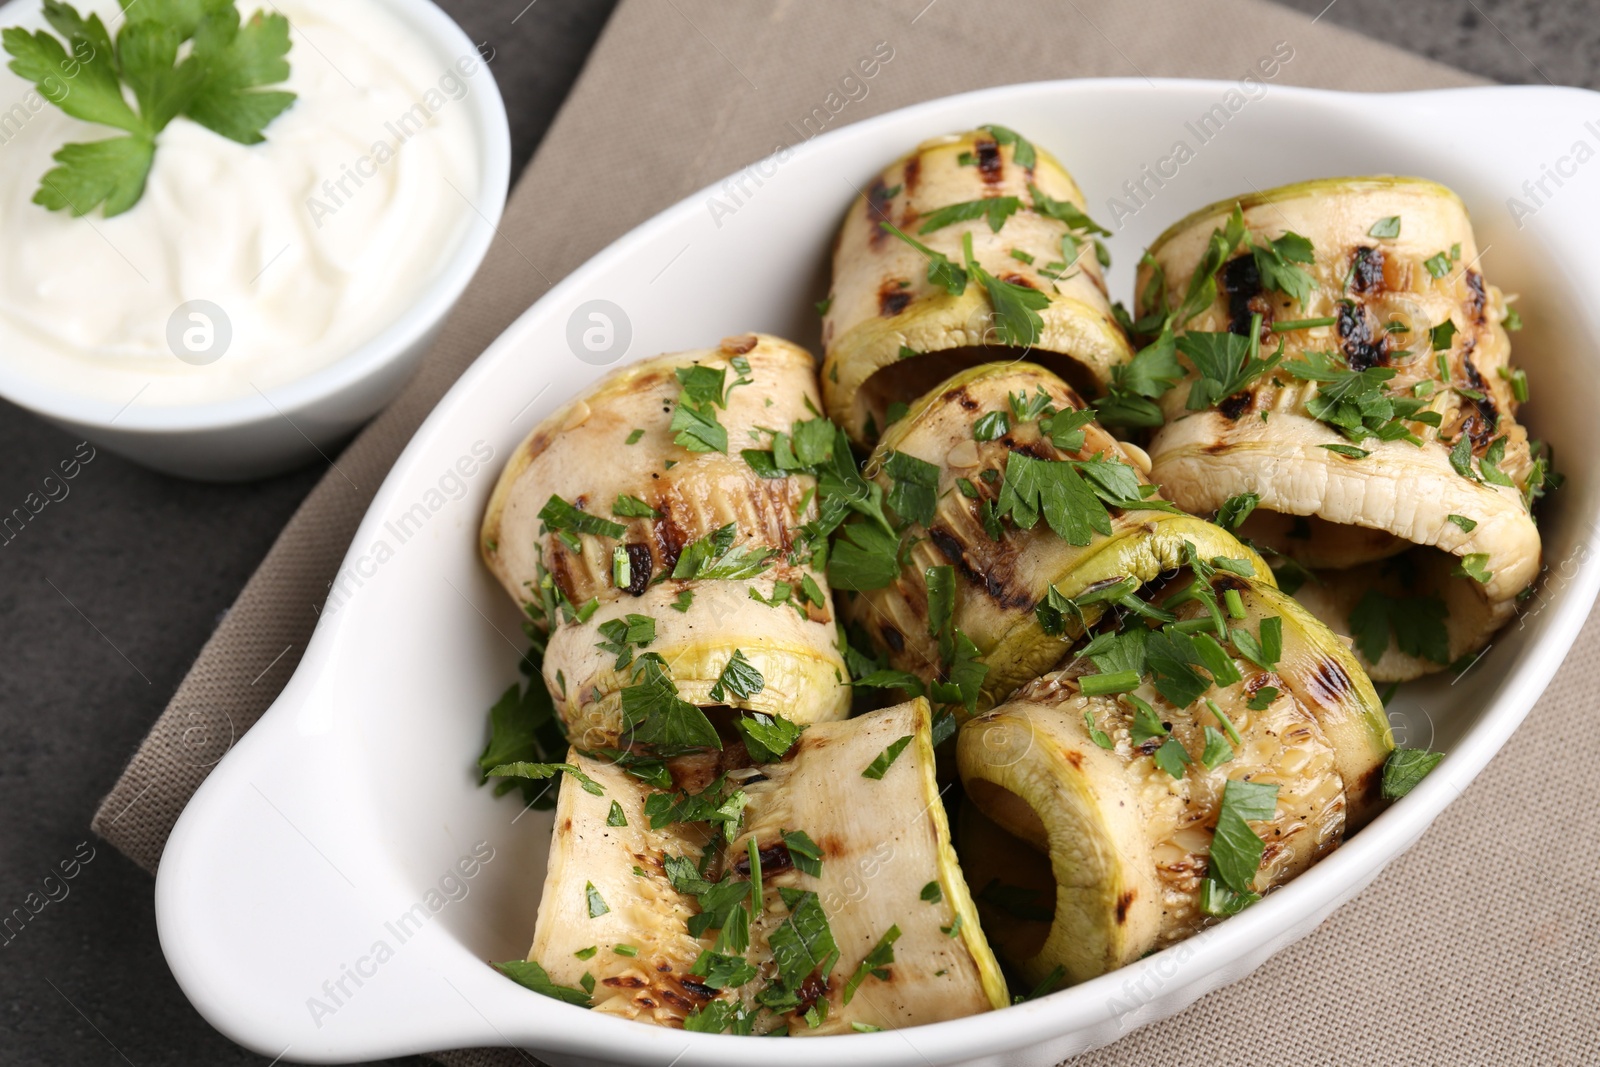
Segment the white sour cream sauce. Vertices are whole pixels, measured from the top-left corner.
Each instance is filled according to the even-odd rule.
[[[0,375],[120,408],[193,405],[253,396],[323,369],[382,331],[417,300],[473,226],[485,225],[468,199],[477,193],[481,167],[467,94],[488,91],[489,74],[479,54],[445,55],[375,0],[273,0],[291,22],[290,79],[283,85],[299,98],[265,129],[266,143],[245,147],[178,116],[160,136],[146,192],[130,211],[106,220],[98,208],[85,219],[47,210],[30,201],[62,144],[114,137],[119,131],[70,118],[9,70],[0,69]],[[232,341],[216,361],[198,366],[173,355],[168,321],[182,304],[209,300],[226,314]],[[203,321],[181,316],[189,350],[216,342]],[[78,9],[97,11],[115,35],[117,0],[92,0]],[[0,24],[44,28],[42,15],[0,17]],[[241,0],[240,12],[247,19],[259,4]]]

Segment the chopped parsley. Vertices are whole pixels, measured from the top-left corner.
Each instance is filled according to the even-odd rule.
[[[981,442],[996,440],[1006,435],[1010,430],[1009,418],[1007,412],[1000,410],[987,413],[979,418],[974,424],[972,433],[974,440]]]
[[[887,980],[891,973],[886,968],[895,961],[893,946],[902,934],[897,924],[891,926],[868,953],[844,987],[842,1001],[846,1006],[850,1003],[856,991],[869,974],[881,980]]]
[[[1006,127],[993,124],[978,127],[994,138],[998,145],[1013,147],[1013,161],[1018,166],[1031,170],[1036,165],[1036,152],[1034,146],[1021,135]]]
[[[591,1006],[590,993],[580,989],[558,985],[550,977],[546,970],[537,962],[525,960],[515,960],[491,964],[494,968],[508,978],[537,993],[574,1005],[587,1008]]]
[[[1247,822],[1273,819],[1276,812],[1277,785],[1231,779],[1226,783],[1210,850],[1208,876],[1236,894],[1249,894],[1264,853],[1264,843]]]
[[[735,548],[733,544],[737,531],[736,524],[729,523],[710,534],[698,539],[683,549],[670,576],[676,580],[698,579],[703,580],[740,580],[752,578],[762,573],[772,565],[770,559],[775,553],[775,549],[745,545]]]
[[[611,910],[600,893],[591,881],[586,883],[585,889],[586,903],[588,915],[591,919],[599,917],[610,912]]]
[[[581,551],[581,544],[573,534],[584,533],[602,537],[619,538],[626,534],[627,527],[579,509],[557,495],[552,495],[537,515],[547,531],[558,534],[566,545],[575,552]]]
[[[1185,767],[1192,762],[1188,753],[1175,737],[1169,736],[1153,755],[1154,763],[1174,779],[1182,779],[1185,774]]]
[[[612,507],[612,514],[617,517],[624,518],[661,518],[661,513],[637,497],[619,494]]]
[[[765,680],[759,670],[749,662],[740,649],[736,649],[722,669],[716,682],[708,693],[709,699],[720,704],[731,694],[742,701],[765,689]]]
[[[1240,392],[1262,375],[1274,369],[1281,360],[1282,348],[1270,358],[1262,359],[1259,355],[1259,330],[1254,330],[1249,338],[1226,332],[1189,332],[1176,339],[1176,348],[1190,360],[1200,377],[1191,384],[1185,408],[1192,411],[1202,410]]]
[[[1302,305],[1316,288],[1316,282],[1310,273],[1296,264],[1309,264],[1314,262],[1313,247],[1310,240],[1289,230],[1281,236],[1266,242],[1256,241],[1252,243],[1251,251],[1264,286],[1291,297]]]
[[[1233,747],[1222,733],[1210,726],[1204,726],[1205,744],[1201,762],[1209,770],[1213,770],[1218,766],[1233,759],[1235,754]]]
[[[927,280],[933,286],[944,289],[949,295],[958,296],[965,292],[968,281],[967,272],[955,264],[945,255],[922,244],[887,221],[881,221],[880,227],[922,253],[929,261]],[[903,345],[901,358],[906,358],[906,349]]]
[[[1030,182],[1027,188],[1034,201],[1034,210],[1041,215],[1064,223],[1073,231],[1104,236],[1111,236],[1111,232],[1093,221],[1088,215],[1070,201],[1052,198]]]
[[[1408,794],[1444,757],[1443,753],[1417,749],[1397,748],[1389,756],[1384,764],[1381,789],[1384,799],[1398,799]]]
[[[901,737],[891,743],[862,771],[861,776],[868,779],[881,780],[887,771],[913,739],[913,735],[908,734]]]
[[[920,899],[925,902],[936,904],[941,902],[943,898],[941,884],[935,880],[925,884],[919,895]]]
[[[1400,216],[1396,215],[1379,219],[1368,229],[1368,235],[1377,238],[1397,238],[1401,231],[1401,221]]]
[[[821,877],[823,856],[820,846],[804,831],[793,831],[783,830],[780,836],[795,868],[804,874],[814,877]]]
[[[1470,578],[1486,586],[1493,577],[1493,573],[1486,568],[1490,558],[1489,553],[1469,553],[1460,557],[1459,565],[1452,570],[1454,576]]]
[[[882,470],[891,481],[891,487],[887,496],[887,503],[901,518],[919,525],[927,525],[932,521],[937,507],[939,474],[939,466],[902,452],[892,451],[887,454]]]
[[[1449,633],[1445,622],[1448,612],[1443,600],[1433,596],[1394,596],[1369,588],[1351,613],[1349,623],[1356,646],[1369,662],[1377,663],[1392,644],[1404,655],[1422,658],[1441,664],[1449,664]]]
[[[1423,265],[1434,279],[1442,279],[1450,272],[1451,257],[1446,252],[1439,252],[1425,260]]]
[[[662,756],[705,748],[720,749],[721,743],[716,731],[702,709],[682,699],[673,681],[666,661],[657,653],[645,653],[634,662],[632,683],[620,691],[621,710],[628,739],[633,743],[653,746]]]
[[[619,671],[626,669],[633,661],[635,647],[642,648],[648,646],[656,637],[655,620],[648,616],[630,613],[623,618],[609,620],[599,625],[599,632],[603,640],[596,643],[596,647],[617,657],[613,669]]]
[[[517,778],[532,781],[546,780],[564,773],[576,779],[585,791],[596,796],[604,795],[604,790],[600,785],[571,763],[538,763],[518,761],[492,767],[484,773],[490,778]]]
[[[1111,750],[1115,749],[1115,743],[1107,733],[1096,726],[1091,712],[1085,710],[1084,715],[1085,728],[1094,744],[1105,750]]]
[[[985,198],[948,205],[928,213],[918,231],[919,237],[958,222],[985,219],[992,232],[998,232],[1004,224],[1022,205],[1017,196],[1002,196]]]
[[[1023,348],[1036,344],[1042,336],[1043,322],[1038,311],[1049,306],[1050,300],[1046,294],[1036,289],[997,278],[979,265],[974,258],[970,231],[962,235],[966,268],[970,275],[984,287],[993,311],[992,319],[998,342]]]
[[[1459,527],[1464,532],[1470,533],[1478,525],[1477,521],[1465,516],[1454,513],[1447,515],[1447,520]]]
[[[747,752],[756,763],[772,763],[782,759],[798,740],[803,727],[783,717],[759,713],[740,716],[734,722],[734,726],[744,740]]]
[[[611,803],[606,822],[607,826],[614,827],[625,827],[629,825],[625,814],[618,801],[614,800]]]

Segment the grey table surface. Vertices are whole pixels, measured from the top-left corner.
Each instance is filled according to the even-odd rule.
[[[20,904],[60,860],[94,851],[66,898],[50,904],[15,937],[0,944],[0,1064],[265,1064],[212,1030],[183,998],[162,960],[154,922],[151,879],[87,830],[91,814],[167,701],[218,620],[322,471],[313,468],[248,486],[202,486],[156,475],[102,452],[71,486],[70,496],[50,506],[0,551],[0,913]],[[1600,5],[1588,0],[1285,0],[1289,6],[1496,80],[1600,87]],[[488,41],[502,57],[495,67],[511,116],[515,166],[519,171],[536,147],[613,7],[612,0],[439,0],[476,41]],[[0,504],[19,502],[76,446],[76,439],[0,401]]]

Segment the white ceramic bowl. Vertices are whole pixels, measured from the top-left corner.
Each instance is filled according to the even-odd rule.
[[[474,90],[462,99],[479,155],[480,184],[464,191],[482,218],[466,230],[429,284],[403,314],[370,339],[323,369],[259,395],[222,402],[146,409],[134,404],[114,414],[101,403],[13,375],[5,386],[5,398],[76,435],[158,471],[209,481],[243,481],[279,473],[333,454],[341,441],[384,407],[405,385],[485,256],[504,210],[509,181],[510,135],[503,101],[488,64],[482,66],[488,76],[474,80]],[[454,21],[430,0],[385,0],[397,16],[438,53],[442,65],[477,48]],[[37,0],[16,0],[0,8],[0,25],[16,24],[20,10],[37,10]]]
[[[499,465],[534,422],[603,371],[569,349],[569,325],[590,325],[588,301],[611,300],[631,321],[630,360],[757,329],[815,342],[815,312],[833,231],[856,190],[895,155],[929,136],[995,121],[1018,129],[1065,160],[1107,223],[1106,198],[1161,157],[1230,86],[1208,82],[1108,80],[1009,86],[920,105],[847,127],[758,168],[762,182],[732,215],[707,209],[714,187],[668,210],[595,257],[524,314],[443,399],[394,467],[357,535],[335,598],[287,691],[207,779],[172,833],[159,873],[156,906],[163,949],[183,990],[213,1026],[264,1055],[317,1062],[354,1061],[463,1046],[523,1045],[553,1064],[801,1065],[825,1056],[836,1065],[1052,1064],[1175,1012],[1306,934],[1412,844],[1500,748],[1556,671],[1595,597],[1600,568],[1586,547],[1600,511],[1600,465],[1583,462],[1600,450],[1600,383],[1591,354],[1600,346],[1600,163],[1578,171],[1518,229],[1504,201],[1565,152],[1597,109],[1597,94],[1563,88],[1492,88],[1395,95],[1351,95],[1277,87],[1250,101],[1114,237],[1114,288],[1126,297],[1140,249],[1171,221],[1222,196],[1306,178],[1387,171],[1428,175],[1454,186],[1472,208],[1489,278],[1523,298],[1517,354],[1533,385],[1527,421],[1566,461],[1567,481],[1542,520],[1549,569],[1538,594],[1461,686],[1441,679],[1408,687],[1397,703],[1448,757],[1418,788],[1304,876],[1211,931],[1118,972],[1002,1012],[903,1031],[776,1042],[666,1030],[593,1014],[526,991],[483,964],[526,953],[541,887],[549,820],[476,786],[474,760],[485,739],[485,707],[517,675],[518,613],[477,560],[475,530]],[[474,848],[493,857],[465,879],[454,868]]]

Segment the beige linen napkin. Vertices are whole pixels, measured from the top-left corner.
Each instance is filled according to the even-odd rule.
[[[1294,51],[1271,81],[1360,90],[1392,90],[1471,84],[1458,72],[1256,0],[1007,0],[773,0],[729,4],[715,0],[624,0],[514,195],[489,257],[424,367],[403,395],[351,445],[298,511],[212,638],[94,819],[94,829],[145,868],[154,869],[172,824],[209,769],[275,698],[302,654],[327,587],[374,492],[415,428],[459,374],[524,308],[605,244],[676,200],[785,144],[900,106],[960,91],[1009,82],[1089,76],[1241,78],[1283,41]],[[1315,933],[1241,982],[1202,1000],[1182,1015],[1078,1061],[1088,1064],[1600,1063],[1600,1031],[1591,1001],[1600,935],[1592,913],[1597,863],[1588,831],[1600,823],[1594,733],[1579,726],[1600,671],[1600,631],[1587,629],[1559,678],[1505,751],[1415,849]],[[445,1063],[476,1067],[531,1062],[507,1049],[441,1053]],[[859,60],[892,52],[870,79],[859,76]],[[884,145],[886,160],[907,146]]]

